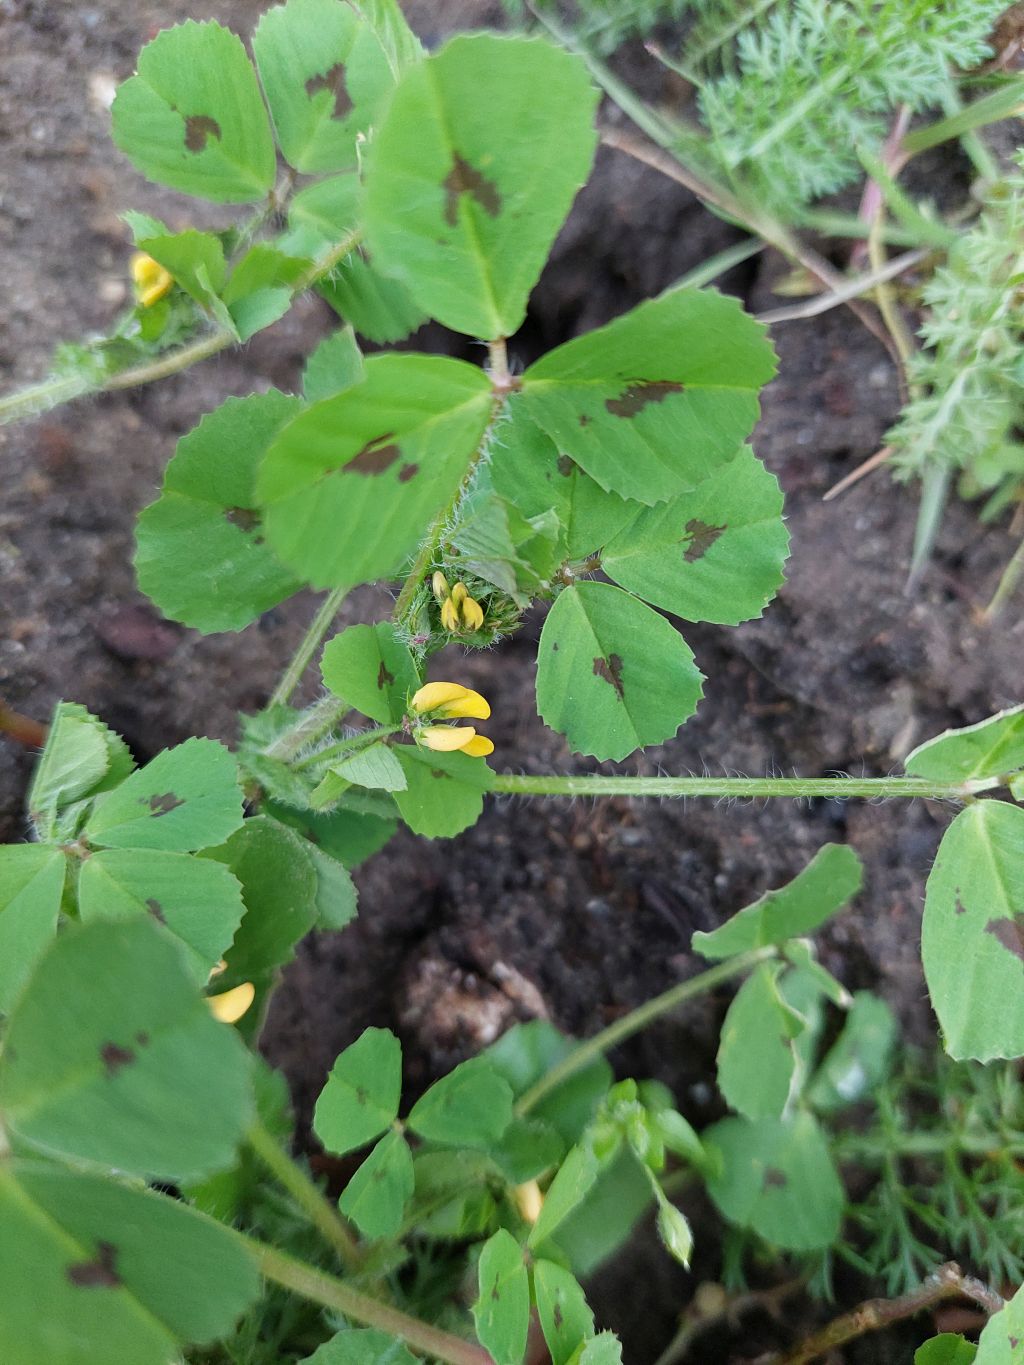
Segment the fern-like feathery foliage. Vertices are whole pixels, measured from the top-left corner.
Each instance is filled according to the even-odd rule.
[[[929,466],[939,465],[966,472],[965,494],[995,489],[993,511],[1015,494],[1024,480],[1024,446],[1015,434],[1024,427],[1024,231],[1024,175],[1017,174],[993,188],[978,222],[953,245],[945,265],[937,271],[922,293],[928,312],[919,334],[925,345],[909,366],[908,380],[916,394],[885,439],[895,448],[894,466],[906,476],[923,474]]]
[[[971,68],[991,55],[987,39],[1004,7],[1003,0],[774,0],[692,0],[704,12],[688,46],[703,68],[696,72],[701,116],[711,138],[711,161],[760,202],[782,212],[840,188],[862,174],[858,148],[878,149],[894,109],[904,103],[914,111],[942,107],[952,90],[955,70]],[[715,44],[715,29],[727,39]]]

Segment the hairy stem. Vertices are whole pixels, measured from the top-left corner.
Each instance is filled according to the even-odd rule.
[[[148,362],[119,371],[97,384],[81,376],[53,377],[0,399],[0,425],[45,412],[88,393],[110,392],[144,385],[173,375],[238,343],[234,334],[226,328],[218,327],[204,336]],[[292,290],[293,300],[331,272],[361,242],[362,229],[354,229],[307,270],[296,282]]]
[[[961,801],[978,793],[995,789],[1006,784],[1003,777],[956,783],[909,777],[869,778],[768,778],[662,777],[525,775],[505,773],[495,775],[492,791],[499,793],[536,796],[589,796],[763,798],[783,797],[866,798],[916,797]]]
[[[807,1365],[846,1343],[870,1332],[880,1330],[950,1298],[967,1297],[989,1314],[999,1311],[1003,1306],[1003,1300],[995,1291],[975,1278],[964,1275],[956,1263],[950,1262],[941,1266],[923,1282],[919,1288],[897,1298],[867,1300],[850,1312],[839,1316],[792,1351],[771,1356],[764,1365]]]
[[[337,1253],[342,1263],[349,1272],[357,1272],[362,1266],[362,1254],[355,1237],[346,1223],[298,1163],[292,1160],[262,1123],[257,1119],[249,1129],[247,1139],[252,1150],[277,1180],[288,1192]]]
[[[293,657],[281,678],[268,703],[268,707],[287,703],[302,677],[315,652],[334,620],[347,593],[347,589],[339,588],[333,590],[324,601],[313,619]]]
[[[483,456],[495,423],[510,393],[518,387],[519,381],[509,372],[505,339],[488,342],[490,362],[489,371],[492,387],[492,408],[486,428],[475,453],[453,498],[436,516],[401,587],[392,615],[395,622],[407,626],[410,612],[417,592],[438,553],[442,536],[471,482],[476,468]]]
[[[674,986],[640,1006],[588,1040],[581,1043],[523,1094],[515,1107],[519,1116],[527,1115],[543,1099],[577,1072],[583,1069],[612,1048],[646,1027],[656,1019],[725,982],[747,972],[759,963],[778,954],[776,946],[766,946],[736,956]]]
[[[385,727],[381,726],[359,733],[297,761],[293,765],[296,772],[348,757],[397,732],[402,727],[396,726]]]
[[[494,1365],[491,1356],[480,1347],[404,1313],[295,1258],[248,1237],[238,1234],[255,1258],[262,1276],[312,1301],[332,1309],[360,1324],[377,1328],[404,1341],[408,1346],[426,1356],[451,1365]]]

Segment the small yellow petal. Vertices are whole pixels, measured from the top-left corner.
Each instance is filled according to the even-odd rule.
[[[251,1006],[255,998],[255,985],[250,982],[246,982],[230,990],[207,998],[207,1004],[216,1019],[227,1024],[232,1024],[241,1019]]]
[[[495,747],[492,741],[485,736],[477,734],[469,743],[463,746],[462,751],[471,757],[485,757],[493,753]]]
[[[452,752],[465,749],[476,737],[476,731],[471,727],[432,726],[422,730],[417,737],[419,742],[426,747],[437,752]]]
[[[448,598],[443,602],[440,613],[442,626],[451,633],[457,633],[460,628],[458,609],[453,598]]]
[[[544,1197],[535,1178],[514,1188],[513,1193],[516,1204],[523,1219],[530,1224],[535,1224],[543,1207]]]
[[[173,278],[169,272],[153,258],[144,253],[134,253],[130,263],[131,273],[136,286],[137,296],[143,307],[149,307],[169,292],[173,284]]]
[[[462,685],[451,682],[434,682],[425,684],[413,696],[409,704],[412,712],[422,714],[434,711],[439,707],[467,696],[469,690]]]
[[[484,613],[479,603],[472,598],[468,598],[462,603],[461,612],[463,621],[468,631],[478,631],[484,624]]]
[[[464,695],[460,698],[441,706],[435,713],[439,719],[475,719],[486,720],[491,716],[491,709],[485,698],[480,694],[469,689],[464,689]]]
[[[451,593],[452,599],[458,608],[469,596],[468,591],[464,583],[460,581],[456,583]]]
[[[450,596],[448,583],[443,573],[439,569],[433,573],[431,581],[432,591],[437,601],[442,603]]]

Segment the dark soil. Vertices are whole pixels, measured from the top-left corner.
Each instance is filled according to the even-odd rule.
[[[576,1034],[588,1034],[697,968],[689,938],[795,872],[826,839],[850,840],[868,866],[865,893],[821,936],[825,963],[850,986],[881,990],[915,1040],[934,1039],[917,950],[924,877],[950,813],[939,805],[646,803],[492,801],[477,827],[456,841],[431,844],[404,833],[359,872],[361,918],[346,934],[307,941],[277,995],[264,1041],[268,1056],[285,1069],[303,1120],[335,1055],[369,1023],[397,1027],[407,1051],[410,1084],[417,1087],[518,1020],[544,1015]],[[788,583],[763,619],[737,629],[684,628],[708,680],[703,707],[673,743],[623,765],[633,772],[888,773],[918,740],[1018,701],[1024,630],[1018,603],[995,630],[976,624],[975,608],[988,599],[1013,548],[1005,529],[982,529],[969,506],[949,509],[933,565],[916,597],[904,595],[915,498],[878,472],[836,502],[820,501],[827,488],[877,450],[898,405],[889,357],[845,309],[814,320],[776,328],[781,374],[768,391],[756,447],[785,486],[793,550]],[[228,395],[296,383],[302,359],[333,323],[325,305],[310,297],[245,348],[157,386],[82,404],[0,432],[0,696],[41,720],[61,696],[81,701],[126,735],[141,758],[197,732],[232,740],[236,713],[260,708],[315,606],[311,595],[287,603],[240,636],[207,637],[161,622],[135,588],[130,562],[134,515],[153,497],[176,438]],[[0,10],[0,260],[6,295],[0,326],[0,365],[7,386],[44,376],[53,343],[107,328],[123,305],[129,247],[117,213],[133,205],[184,227],[207,210],[142,183],[109,142],[104,90],[130,73],[138,50],[159,24],[213,16],[247,34],[262,7],[253,0],[66,3],[11,0]],[[736,238],[683,190],[616,153],[601,152],[593,181],[579,198],[513,353],[519,362],[628,308]],[[532,680],[539,616],[507,647],[459,662],[459,674],[491,698],[499,760],[524,771],[581,769],[535,715]],[[629,1365],[654,1360],[697,1283],[644,1243],[594,1288],[600,1319],[623,1333]],[[624,1073],[661,1077],[697,1125],[713,1114],[714,1033],[725,999],[717,999],[650,1030],[615,1059]],[[0,837],[23,837],[21,803],[34,756],[5,744],[0,779]],[[493,18],[483,3],[418,0],[408,13],[427,39]],[[776,306],[771,283],[786,267],[768,257],[725,281],[754,309]],[[344,622],[381,612],[387,599],[367,589],[345,604]],[[459,339],[431,333],[421,345],[458,349]]]

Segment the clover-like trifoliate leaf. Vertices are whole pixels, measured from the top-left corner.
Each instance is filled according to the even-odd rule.
[[[507,1230],[501,1229],[490,1237],[482,1249],[478,1265],[479,1294],[472,1310],[478,1338],[497,1365],[521,1365],[526,1348],[530,1314],[529,1279],[522,1248]]]

